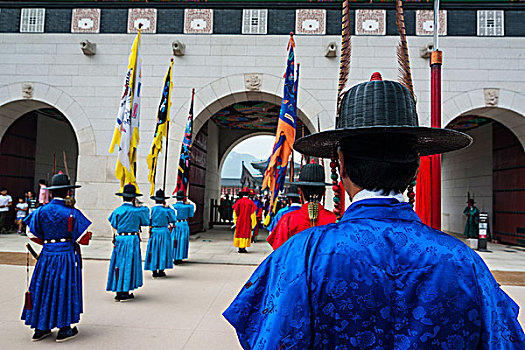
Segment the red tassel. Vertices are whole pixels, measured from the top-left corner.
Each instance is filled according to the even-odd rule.
[[[178,240],[174,239],[173,247],[174,249],[177,248],[177,241]]]
[[[148,262],[151,262],[151,258],[152,254],[150,251],[148,254]]]
[[[115,269],[115,276],[117,282],[119,278],[119,270],[117,266]]]
[[[25,296],[25,300],[24,309],[27,310],[32,310],[33,308],[31,295],[29,291],[26,291]]]
[[[72,210],[68,219],[68,232],[72,232],[73,230],[73,225],[74,221],[73,214],[73,210]]]

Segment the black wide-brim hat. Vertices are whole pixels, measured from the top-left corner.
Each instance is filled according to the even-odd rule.
[[[296,184],[296,182],[292,183],[294,184],[291,184],[288,190],[288,191],[285,196],[287,197],[291,197],[300,198],[300,196],[298,192],[298,187]]]
[[[335,130],[331,130],[320,132],[303,137],[295,142],[294,149],[301,153],[312,156],[326,158],[332,157],[342,141],[357,136],[392,135],[410,142],[411,148],[421,156],[443,153],[460,149],[468,146],[472,143],[472,139],[469,135],[453,130],[419,126],[414,97],[404,85],[393,81],[374,80],[356,85],[346,92],[342,100]]]
[[[128,184],[124,186],[123,191],[119,193],[114,193],[118,196],[120,196],[128,198],[132,198],[141,196],[143,195],[136,192],[136,187],[132,184]]]
[[[294,182],[295,185],[299,187],[305,186],[318,187],[324,187],[332,184],[325,183],[325,176],[324,169],[320,164],[311,163],[303,166],[300,171],[298,181]]]
[[[162,189],[160,189],[156,191],[155,196],[150,196],[151,199],[157,201],[162,201],[170,198],[169,196],[167,197]]]
[[[172,196],[178,200],[181,200],[187,198],[187,197],[184,192],[184,191],[181,190],[177,192],[176,196]]]
[[[78,185],[71,185],[69,177],[67,175],[60,172],[60,173],[54,175],[52,178],[51,182],[51,186],[47,187],[47,190],[66,189],[80,188],[82,186]]]

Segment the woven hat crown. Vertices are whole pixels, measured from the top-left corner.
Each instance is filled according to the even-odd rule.
[[[122,193],[127,194],[136,194],[136,187],[132,184],[128,184],[124,186]]]
[[[346,92],[342,100],[339,114],[336,120],[336,129],[350,129],[383,126],[385,127],[402,126],[415,127],[419,126],[418,118],[414,99],[408,89],[403,85],[397,82],[391,81],[374,80],[356,85]]]
[[[51,187],[60,186],[66,186],[70,185],[70,181],[68,176],[66,174],[60,173],[59,174],[55,174],[52,178],[51,183]]]
[[[310,163],[312,164],[307,164],[302,167],[299,176],[299,182],[309,182],[316,183],[314,182],[323,183],[325,179],[324,169],[321,165],[317,164],[314,164]]]

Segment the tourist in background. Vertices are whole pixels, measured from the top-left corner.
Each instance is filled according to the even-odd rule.
[[[24,234],[22,230],[24,224],[23,221],[27,215],[28,213],[28,207],[29,205],[25,202],[24,197],[18,197],[18,202],[15,208],[16,214],[16,218],[15,222],[17,226],[18,230],[17,229],[17,234]]]
[[[6,224],[7,218],[9,212],[9,208],[12,204],[12,198],[9,194],[8,196],[8,191],[6,187],[1,187],[0,190],[0,233],[4,233],[2,234],[8,233],[9,226],[10,225]]]
[[[39,182],[39,198],[38,200],[41,206],[42,205],[49,203],[49,192],[47,188],[46,182],[44,179],[40,179]]]

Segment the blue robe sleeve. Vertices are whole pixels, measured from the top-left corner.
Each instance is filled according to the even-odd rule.
[[[309,285],[307,279],[307,255],[308,235],[297,235],[271,254],[257,269],[232,303],[223,314],[226,319],[236,330],[241,346],[245,349],[308,349],[311,339],[311,314],[309,296]]]
[[[44,239],[42,233],[41,222],[40,222],[38,213],[40,212],[41,207],[40,207],[33,212],[22,221],[27,225],[29,229],[29,233],[28,234],[29,238],[32,238],[31,235],[35,237],[40,239]]]
[[[108,222],[109,220],[111,226],[116,230],[118,229],[118,212],[117,214],[118,208],[111,213],[108,219]]]
[[[77,241],[86,231],[89,226],[90,226],[92,222],[84,216],[84,215],[80,210],[76,209],[75,209],[73,214],[74,216],[74,222],[73,231],[71,232],[73,241]]]
[[[195,206],[193,204],[189,204],[189,218],[194,217],[195,211]]]
[[[481,343],[480,349],[525,349],[525,336],[518,320],[519,306],[501,289],[486,265],[479,255],[472,251],[471,254],[474,260],[473,267],[477,276],[478,290],[478,294],[481,316]]]
[[[175,224],[177,220],[176,217],[176,212],[172,207],[168,207],[167,209],[168,217],[168,222],[172,224]]]
[[[144,206],[142,208],[141,206],[140,217],[140,226],[149,226],[150,224],[150,211],[148,207]]]

